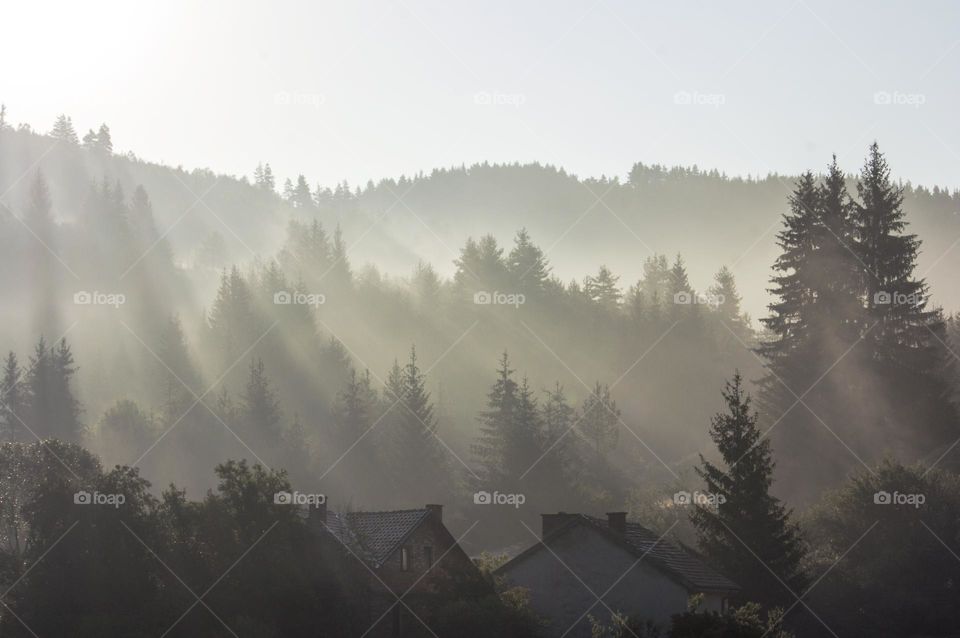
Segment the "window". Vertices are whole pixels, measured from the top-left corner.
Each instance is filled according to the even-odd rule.
[[[433,550],[431,546],[424,546],[423,550],[426,564],[428,569],[433,566]]]
[[[409,560],[408,549],[404,546],[401,550],[401,554],[400,558],[401,562],[401,571],[409,571]]]

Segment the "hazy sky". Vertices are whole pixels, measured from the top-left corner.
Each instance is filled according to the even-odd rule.
[[[960,144],[960,8],[951,2],[751,2],[430,2],[411,0],[380,2],[46,2],[19,0],[4,5],[0,39],[0,101],[7,103],[9,118],[46,132],[59,112],[70,114],[80,134],[104,121],[112,128],[116,147],[147,159],[249,175],[258,161],[270,161],[281,178],[303,171],[311,182],[359,181],[461,163],[534,160],[561,165],[580,175],[625,175],[634,161],[700,165],[738,174],[823,168],[834,151],[848,170],[857,169],[870,139],[879,139],[899,176],[923,183],[959,186]]]

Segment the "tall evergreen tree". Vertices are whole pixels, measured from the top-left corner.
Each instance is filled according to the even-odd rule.
[[[584,281],[584,291],[593,303],[610,312],[617,312],[622,294],[618,286],[619,277],[614,275],[604,264],[595,276],[587,276]]]
[[[727,405],[728,413],[719,413],[712,419],[710,434],[723,460],[723,467],[701,457],[697,473],[706,483],[707,493],[714,503],[697,503],[691,515],[701,551],[725,574],[742,586],[742,599],[770,604],[790,603],[794,597],[780,582],[799,594],[805,582],[801,567],[804,550],[799,526],[791,520],[791,513],[770,492],[774,467],[770,440],[762,437],[757,425],[758,415],[751,407],[751,399],[744,391],[741,377],[738,371],[722,393]]]
[[[32,430],[41,438],[52,437],[68,442],[78,442],[82,435],[82,426],[79,420],[80,406],[72,391],[71,382],[76,369],[70,348],[63,339],[55,347],[49,347],[43,337],[40,337],[30,361],[26,382],[28,407],[26,411],[29,416],[28,422]]]
[[[7,441],[26,440],[27,434],[23,429],[21,420],[25,418],[26,399],[23,378],[23,371],[20,366],[15,353],[11,351],[6,358],[3,368],[3,375],[0,381],[0,439]]]
[[[279,401],[271,385],[262,360],[257,358],[250,362],[247,382],[240,403],[240,419],[246,434],[249,438],[248,443],[256,453],[261,454],[268,450],[275,450],[281,443],[281,426],[282,415]]]
[[[581,411],[580,428],[584,436],[592,445],[597,458],[603,458],[616,444],[619,438],[619,426],[621,413],[611,396],[609,387],[596,382],[595,386],[585,400]]]
[[[532,299],[542,297],[549,282],[550,272],[550,267],[542,250],[531,241],[529,234],[524,227],[516,235],[513,248],[507,257],[506,263],[514,288],[513,292],[518,292]]]
[[[62,113],[57,118],[51,131],[50,136],[57,140],[68,144],[77,145],[79,141],[71,119]]]

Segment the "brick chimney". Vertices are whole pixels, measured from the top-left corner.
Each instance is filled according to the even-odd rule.
[[[428,504],[424,507],[429,511],[431,517],[438,523],[442,523],[442,516],[443,506],[440,504]]]
[[[620,535],[625,535],[626,531],[626,512],[608,512],[607,517],[608,527],[611,531]]]
[[[563,512],[559,512],[556,514],[542,514],[542,524],[541,539],[544,539],[558,529],[575,515]]]

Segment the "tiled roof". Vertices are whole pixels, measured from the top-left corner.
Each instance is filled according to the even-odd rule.
[[[379,567],[395,552],[398,547],[421,523],[431,513],[426,509],[377,512],[327,512],[327,527],[338,539],[375,568]]]
[[[703,592],[735,592],[741,589],[738,585],[709,566],[692,552],[660,536],[637,523],[627,521],[624,535],[610,529],[607,520],[582,514],[566,514],[566,521],[541,542],[532,546],[499,568],[497,572],[507,571],[512,564],[523,559],[544,547],[544,543],[565,533],[576,525],[587,525],[598,530],[611,540],[621,545],[636,556],[656,567],[694,593]]]
[[[624,539],[639,556],[647,555],[644,560],[650,559],[678,577],[690,588],[699,591],[734,591],[739,589],[738,585],[713,569],[692,553],[655,533],[637,523],[627,521]],[[608,520],[584,515],[583,518],[592,524],[609,532]]]

